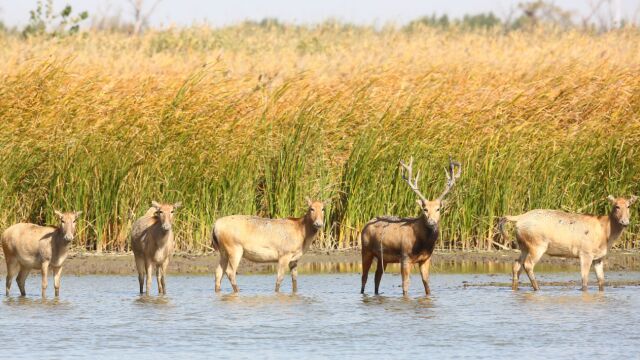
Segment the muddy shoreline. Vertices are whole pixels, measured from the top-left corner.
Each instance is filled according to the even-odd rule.
[[[461,272],[466,273],[479,272],[483,273],[502,272],[508,270],[519,252],[502,250],[489,252],[465,252],[461,251],[447,252],[435,252],[432,262],[434,272]],[[72,253],[65,263],[63,270],[65,274],[82,275],[94,274],[115,275],[126,275],[135,273],[134,261],[132,253]],[[361,258],[358,250],[336,251],[312,251],[304,255],[300,261],[300,272],[361,272]],[[202,255],[180,254],[174,255],[169,268],[169,274],[213,274],[218,261],[218,253]],[[608,255],[605,261],[605,270],[614,271],[640,271],[640,251],[625,251],[615,250]],[[536,267],[543,271],[578,271],[578,259],[566,259],[545,256]],[[275,270],[274,264],[261,264],[253,263],[243,260],[239,269],[239,273],[267,273]],[[0,274],[6,274],[6,268],[4,258],[0,262]]]

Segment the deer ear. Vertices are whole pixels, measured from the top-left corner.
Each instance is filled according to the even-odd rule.
[[[152,201],[151,204],[151,206],[159,210],[160,208],[160,204],[158,202],[154,201]]]
[[[637,201],[638,197],[639,196],[633,195],[629,198],[629,206],[633,205],[633,204]]]
[[[609,202],[613,204],[615,201],[616,200],[614,196],[612,195],[610,195],[606,198],[610,201]]]
[[[309,207],[311,207],[312,203],[311,199],[309,197],[305,197],[305,199]]]
[[[76,211],[75,213],[75,217],[78,218],[82,213],[82,211]]]
[[[182,203],[183,202],[179,201],[177,202],[173,205],[174,209],[178,209],[178,208],[182,207]]]
[[[422,208],[423,206],[422,201],[418,199],[419,200],[415,200],[418,205]]]
[[[446,200],[441,200],[440,203],[440,209],[443,209],[447,207],[448,205],[448,201]]]
[[[60,219],[62,219],[63,215],[63,213],[57,210],[54,210],[54,214]]]

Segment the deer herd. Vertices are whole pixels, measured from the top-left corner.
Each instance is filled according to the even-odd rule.
[[[620,198],[609,196],[611,209],[608,215],[598,216],[539,209],[515,216],[503,216],[498,223],[502,236],[506,238],[505,224],[515,222],[516,241],[520,250],[520,257],[513,262],[512,277],[512,289],[517,291],[520,274],[524,268],[534,290],[540,290],[532,269],[544,254],[579,259],[583,291],[587,290],[589,270],[593,264],[600,292],[604,287],[603,258],[629,224],[630,208],[638,197]],[[297,291],[297,262],[309,248],[324,225],[325,202],[307,200],[307,212],[300,218],[273,219],[241,215],[223,217],[214,222],[212,233],[212,246],[220,255],[215,274],[215,291],[220,292],[223,275],[227,276],[234,292],[239,292],[236,276],[241,258],[256,262],[278,263],[275,291],[279,292],[287,267],[291,274],[293,292]],[[419,172],[413,175],[413,157],[408,163],[400,162],[402,178],[416,195],[420,213],[416,218],[405,218],[390,216],[378,216],[366,223],[361,232],[362,272],[361,294],[365,292],[369,270],[375,258],[377,264],[375,274],[375,294],[378,294],[382,276],[389,263],[400,263],[403,296],[408,294],[411,267],[418,263],[425,293],[430,294],[429,280],[430,262],[440,231],[440,216],[447,203],[445,198],[461,175],[461,165],[451,160],[445,172],[446,180],[444,191],[434,200],[428,200],[418,188]],[[29,223],[19,223],[11,226],[2,233],[1,240],[7,270],[5,295],[9,296],[12,283],[15,276],[22,297],[26,295],[25,280],[31,270],[40,270],[42,274],[41,291],[44,298],[48,286],[47,277],[49,269],[53,270],[55,295],[59,296],[61,271],[75,233],[76,224],[81,212],[54,212],[59,222],[57,226],[41,226]],[[150,294],[153,272],[155,268],[159,294],[166,294],[165,274],[175,246],[173,229],[174,213],[182,203],[164,204],[153,201],[145,214],[134,222],[130,236],[139,282],[139,292]]]

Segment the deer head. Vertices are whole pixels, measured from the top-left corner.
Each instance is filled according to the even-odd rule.
[[[173,224],[174,216],[174,211],[183,205],[180,201],[174,204],[162,204],[152,200],[151,206],[156,209],[155,217],[157,218],[160,223],[163,230],[167,231],[171,230]]]
[[[614,219],[621,225],[624,227],[628,226],[630,222],[630,207],[637,201],[638,197],[634,195],[628,199],[622,198],[617,198],[609,194],[608,199],[612,206],[610,216]]]
[[[82,211],[68,212],[61,212],[57,210],[54,210],[55,215],[59,219],[60,223],[59,228],[63,235],[63,239],[68,243],[74,240],[76,226],[76,222]]]
[[[435,227],[439,224],[440,216],[440,211],[444,204],[444,198],[454,185],[456,180],[461,176],[461,167],[459,163],[455,162],[450,159],[449,164],[449,169],[445,169],[447,180],[445,189],[441,195],[436,200],[430,201],[421,193],[418,187],[419,171],[414,178],[413,175],[412,169],[413,161],[413,157],[411,157],[408,165],[401,161],[400,162],[402,177],[418,197],[417,203],[420,207],[428,226]],[[458,168],[458,173],[455,172],[456,165]]]

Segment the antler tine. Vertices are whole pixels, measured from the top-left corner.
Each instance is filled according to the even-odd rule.
[[[449,156],[449,167],[448,171],[445,167],[445,172],[447,180],[446,184],[445,189],[442,194],[438,198],[438,200],[442,200],[449,192],[454,185],[456,181],[461,175],[461,164],[452,160],[451,156]],[[458,167],[458,171],[456,173],[455,168]]]
[[[418,183],[420,172],[418,171],[414,179],[412,171],[413,157],[411,157],[408,166],[402,161],[399,162],[403,169],[402,174],[402,178],[407,182],[410,187],[419,198],[424,201],[427,201],[426,197],[424,197],[418,188]]]

